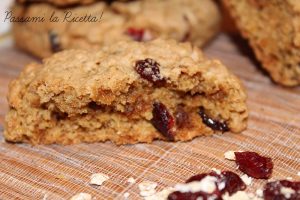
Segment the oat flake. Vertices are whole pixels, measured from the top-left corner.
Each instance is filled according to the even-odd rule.
[[[99,186],[103,184],[103,182],[104,182],[110,178],[106,175],[102,173],[96,173],[91,175],[90,183],[91,185],[95,185]]]

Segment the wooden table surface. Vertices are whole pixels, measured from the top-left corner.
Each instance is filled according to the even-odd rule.
[[[235,171],[240,174],[236,169],[235,163],[224,159],[223,153],[229,150],[245,150],[254,151],[272,157],[274,164],[274,170],[272,179],[280,179],[290,177],[298,181],[300,177],[296,174],[300,171],[300,88],[284,88],[273,84],[267,76],[263,74],[245,42],[237,37],[231,37],[221,34],[209,45],[204,49],[209,58],[217,58],[224,62],[233,72],[241,78],[248,92],[248,102],[250,113],[248,129],[241,134],[234,134],[228,133],[221,135],[215,135],[211,137],[200,137],[190,142],[182,143],[170,143],[157,141],[152,144],[145,144],[117,146],[109,142],[93,144],[83,144],[67,146],[54,145],[46,146],[33,146],[25,144],[10,144],[5,142],[0,132],[0,200],[13,199],[31,200],[36,199],[68,199],[75,194],[81,192],[89,193],[96,199],[124,199],[124,193],[130,193],[129,199],[141,199],[137,184],[127,184],[128,177],[134,177],[138,183],[145,180],[157,182],[159,190],[185,180],[192,175],[202,172],[208,172],[214,167],[218,169]],[[3,129],[3,121],[8,108],[6,100],[7,86],[10,80],[16,77],[25,64],[35,59],[13,48],[11,41],[1,41],[0,56],[0,113],[1,133]],[[90,174],[98,172],[106,174],[111,178],[101,186],[89,186]],[[254,192],[257,188],[261,188],[266,181],[260,180],[253,180],[253,184],[248,188],[248,192]]]

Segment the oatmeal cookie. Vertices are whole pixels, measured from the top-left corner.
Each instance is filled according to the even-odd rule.
[[[246,128],[248,114],[246,104],[246,95],[239,80],[232,74],[217,60],[209,60],[205,58],[197,47],[193,47],[188,43],[179,43],[172,41],[161,39],[142,43],[133,41],[124,41],[104,47],[100,51],[80,50],[68,50],[55,54],[51,57],[44,60],[42,64],[31,64],[26,67],[19,77],[10,84],[8,99],[10,109],[7,115],[4,135],[7,141],[16,142],[27,142],[35,144],[49,144],[53,143],[70,144],[82,142],[97,142],[109,140],[119,144],[130,144],[140,142],[145,142],[149,143],[156,139],[172,141],[186,141],[198,136],[228,131],[240,132]]]
[[[56,6],[63,6],[61,7],[77,5],[89,4],[101,0],[16,0],[17,3],[25,4],[42,3],[48,3],[52,4]]]
[[[142,41],[146,41],[158,38],[170,38],[179,41],[192,41],[196,46],[201,46],[217,33],[219,26],[219,22],[220,16],[218,8],[212,0],[191,0],[187,1],[183,0],[145,0],[141,1],[131,1],[127,2],[113,1],[111,4],[101,1],[86,5],[67,7],[58,7],[45,3],[33,3],[29,5],[17,4],[13,5],[13,16],[21,18],[40,16],[42,10],[45,17],[45,22],[17,22],[13,23],[13,33],[16,45],[21,48],[39,57],[45,57],[49,56],[53,53],[65,49],[98,49],[102,46],[108,44],[113,44],[120,40],[125,41],[133,40]],[[71,21],[77,17],[84,17],[88,18],[90,14],[97,22],[84,21],[86,22],[77,22]],[[49,20],[54,11],[60,22],[54,22]],[[67,16],[66,12],[70,13]]]
[[[275,82],[287,86],[295,86],[300,85],[300,1],[292,0],[224,0],[224,2],[234,18],[242,34],[249,42],[259,60]]]

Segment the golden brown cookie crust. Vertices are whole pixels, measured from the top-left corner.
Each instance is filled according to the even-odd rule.
[[[175,135],[173,139],[177,141],[186,141],[201,135],[209,135],[217,131],[206,125],[199,114],[199,108],[203,107],[207,115],[213,119],[225,123],[232,132],[240,132],[246,128],[248,113],[246,103],[246,95],[239,80],[233,75],[217,60],[207,60],[198,49],[187,43],[178,44],[174,41],[156,40],[151,42],[142,43],[136,42],[120,42],[115,45],[106,46],[102,50],[95,52],[84,50],[71,50],[58,53],[48,59],[44,60],[43,64],[31,64],[26,67],[19,77],[10,84],[8,99],[10,110],[6,117],[5,136],[6,140],[14,142],[27,142],[35,144],[48,144],[53,143],[70,144],[82,142],[97,142],[109,140],[119,144],[124,144],[142,142],[151,142],[157,139],[170,140],[153,126],[153,106],[156,101],[165,105],[169,113],[177,120],[178,108],[183,109],[188,118],[179,126],[177,121],[174,127]],[[137,61],[146,59],[150,58],[159,63],[160,74],[166,81],[165,85],[158,86],[142,77],[135,69]]]
[[[13,23],[13,35],[17,46],[38,57],[48,57],[56,51],[63,49],[98,48],[107,44],[113,44],[118,41],[125,41],[134,40],[133,34],[139,34],[139,31],[143,31],[141,40],[145,41],[157,38],[171,38],[180,41],[190,41],[199,46],[203,45],[216,34],[219,28],[220,15],[217,7],[212,0],[191,0],[187,1],[183,0],[146,0],[142,1],[116,2],[109,4],[100,1],[92,4],[72,7],[70,8],[59,8],[46,3],[32,4],[28,6],[17,4],[13,7],[13,15],[26,17],[35,16],[39,16],[42,9],[45,16],[46,22],[40,23],[33,22],[23,23]],[[62,22],[65,17],[65,11],[71,11],[74,16],[84,16],[88,13],[100,20],[96,22],[77,23],[75,22]],[[51,22],[47,21],[54,11],[60,20],[61,18],[61,23]],[[52,48],[57,45],[60,48]],[[54,40],[57,44],[53,45]]]
[[[295,86],[300,85],[300,14],[300,1],[288,0],[284,1],[276,0],[224,0],[224,2],[234,18],[242,34],[249,42],[259,60],[275,82],[287,86]]]

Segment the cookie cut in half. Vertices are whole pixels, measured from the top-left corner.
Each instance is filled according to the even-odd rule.
[[[300,85],[300,0],[223,0],[238,26],[242,34],[249,42],[254,51],[257,58],[262,64],[262,66],[270,75],[274,81],[282,85],[289,86],[295,86]]]
[[[18,0],[22,3],[15,3],[12,8],[12,15],[16,18],[31,19],[26,22],[16,22],[12,24],[13,34],[15,43],[19,48],[39,57],[47,57],[59,51],[69,49],[98,49],[105,45],[114,44],[118,41],[138,41],[142,42],[152,40],[159,38],[170,39],[174,39],[178,41],[189,41],[198,46],[202,46],[212,38],[219,30],[220,14],[217,6],[213,0],[153,0],[131,1],[104,1],[82,0],[50,0],[37,2],[32,0]],[[50,3],[85,3],[87,4],[82,5],[75,4],[70,6],[62,7]],[[43,10],[44,22],[37,22],[32,18],[40,15]]]
[[[157,139],[172,141],[187,141],[202,135],[210,135],[216,132],[223,132],[227,131],[240,132],[246,128],[248,115],[246,103],[246,94],[239,80],[231,73],[218,60],[209,60],[204,57],[198,48],[192,46],[188,43],[178,43],[172,40],[155,40],[147,43],[131,42],[119,42],[114,45],[106,46],[96,52],[84,50],[71,50],[58,53],[47,59],[41,64],[29,64],[17,79],[11,82],[8,97],[10,109],[6,117],[5,137],[7,141],[16,142],[26,142],[34,144],[49,144],[53,143],[68,144],[83,142],[97,142],[110,140],[118,144],[130,144],[140,142],[145,142],[149,143]]]

